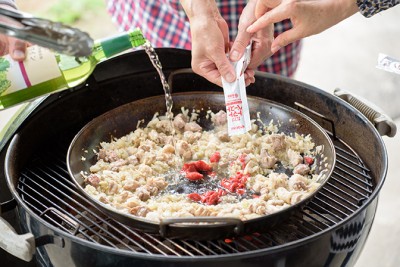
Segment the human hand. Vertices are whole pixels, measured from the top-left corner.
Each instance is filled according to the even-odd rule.
[[[254,70],[263,62],[274,53],[271,52],[271,45],[274,38],[274,28],[273,24],[268,25],[262,28],[258,31],[253,34],[246,31],[246,30],[256,19],[255,15],[255,11],[257,0],[250,0],[247,4],[242,13],[239,20],[238,30],[238,34],[232,46],[230,54],[230,59],[233,61],[237,61],[242,57],[246,47],[252,39],[252,47],[251,60],[245,72],[245,78],[251,83],[255,82],[254,74]]]
[[[258,19],[246,30],[250,33],[254,33],[269,25],[289,18],[293,24],[293,28],[281,34],[273,41],[271,49],[273,53],[290,43],[312,35],[317,34],[335,25],[341,21],[349,17],[357,12],[358,8],[355,0],[258,0],[255,11],[255,15]]]
[[[5,56],[3,55],[9,54],[13,59],[17,61],[21,61],[25,59],[25,53],[27,45],[27,43],[21,40],[8,36],[0,34],[0,56]],[[11,9],[11,7],[7,5],[0,5],[0,8],[6,8]],[[7,22],[7,18],[4,17],[0,17],[0,21]]]
[[[228,82],[233,82],[236,78],[235,71],[231,63],[226,54],[229,50],[229,31],[227,23],[220,14],[214,0],[181,0],[181,3],[189,19],[192,39],[192,68],[194,72],[204,77],[208,80],[222,87],[222,76]],[[245,74],[245,80],[246,86],[250,84],[252,78]],[[254,77],[254,73],[250,76]]]
[[[228,27],[225,21],[221,18],[214,18],[200,21],[196,20],[191,21],[192,47],[192,67],[195,73],[201,75],[211,82],[212,82],[222,87],[222,77],[229,82],[233,82],[236,77],[233,67],[226,55],[229,48],[229,42]]]

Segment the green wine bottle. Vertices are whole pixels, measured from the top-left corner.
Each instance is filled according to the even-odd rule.
[[[0,57],[0,110],[31,100],[38,97],[76,86],[84,82],[93,71],[96,65],[108,58],[131,48],[143,45],[146,41],[139,28],[110,38],[95,42],[92,50],[92,54],[86,57],[74,57],[55,53],[45,48],[37,46],[28,47],[26,53],[26,59],[22,62],[13,61],[10,56]]]

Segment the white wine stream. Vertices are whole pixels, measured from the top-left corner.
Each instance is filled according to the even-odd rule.
[[[159,75],[161,82],[165,95],[167,113],[166,114],[172,124],[173,115],[172,110],[173,106],[173,102],[171,92],[171,90],[168,83],[162,70],[162,65],[155,50],[150,43],[151,42],[146,42],[143,46],[151,62],[157,71]],[[171,128],[174,129],[174,127]]]

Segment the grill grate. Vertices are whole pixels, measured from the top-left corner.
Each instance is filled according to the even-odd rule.
[[[373,180],[368,169],[352,149],[336,138],[332,137],[335,146],[337,159],[334,171],[328,182],[306,206],[303,210],[294,215],[285,223],[266,233],[256,233],[238,238],[210,241],[172,240],[134,230],[110,218],[79,193],[69,176],[65,160],[68,142],[60,141],[51,149],[40,151],[36,154],[30,165],[22,172],[18,184],[17,189],[25,203],[32,211],[39,215],[46,221],[63,231],[92,242],[117,249],[153,255],[197,257],[215,255],[226,255],[271,248],[280,245],[300,240],[334,226],[348,217],[359,209],[364,200],[368,199],[374,188]]]

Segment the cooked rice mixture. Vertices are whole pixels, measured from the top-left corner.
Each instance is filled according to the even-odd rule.
[[[296,133],[291,136],[279,133],[278,126],[272,122],[266,126],[259,119],[252,120],[252,130],[243,135],[229,136],[227,130],[227,115],[223,110],[216,113],[208,111],[206,118],[211,121],[212,129],[203,129],[198,123],[198,113],[182,109],[182,113],[175,116],[172,123],[167,117],[156,114],[145,127],[138,126],[136,130],[127,135],[109,142],[102,142],[97,153],[98,161],[90,169],[90,173],[82,173],[86,183],[85,190],[93,197],[118,211],[142,217],[154,221],[169,217],[220,216],[235,217],[245,220],[277,212],[299,202],[321,186],[314,171],[316,147],[309,135],[303,136]]]

